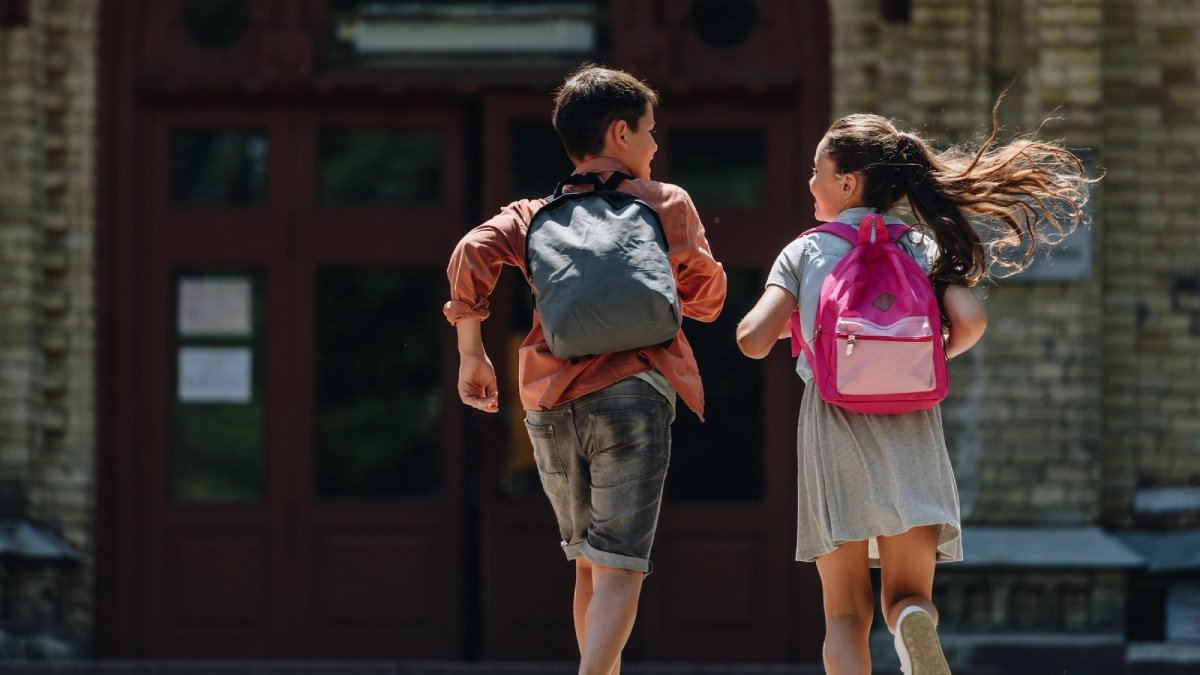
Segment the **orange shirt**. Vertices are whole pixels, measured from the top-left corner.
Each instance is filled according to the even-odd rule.
[[[695,359],[682,329],[668,348],[654,346],[568,361],[553,357],[545,341],[536,310],[531,330],[519,349],[519,375],[522,404],[527,411],[549,408],[587,394],[643,371],[657,369],[670,381],[685,404],[703,419],[703,388]],[[684,316],[709,323],[719,316],[726,294],[726,276],[721,264],[713,258],[698,214],[688,194],[681,187],[649,180],[635,179],[622,183],[617,189],[638,197],[658,213],[666,235],[669,258],[675,270],[677,290]],[[455,248],[447,270],[452,298],[444,307],[444,314],[452,324],[463,318],[488,318],[488,299],[505,264],[516,267],[528,278],[525,266],[525,238],[529,222],[546,199],[519,200],[503,208],[497,215],[467,233]],[[620,161],[602,156],[580,164],[574,173],[596,172],[605,180],[613,171],[630,172]],[[589,188],[569,186],[565,190]]]

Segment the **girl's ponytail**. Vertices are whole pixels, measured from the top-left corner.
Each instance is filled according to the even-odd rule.
[[[991,265],[1016,272],[1031,264],[1038,244],[1073,229],[1083,222],[1088,180],[1080,160],[1060,144],[1023,139],[996,146],[999,129],[996,104],[991,134],[974,152],[958,146],[938,152],[916,134],[898,131],[890,121],[878,115],[861,114],[846,116],[833,124],[822,143],[822,151],[830,155],[840,173],[859,172],[863,177],[863,204],[885,212],[906,197],[919,223],[932,232],[942,253],[929,276],[940,293],[950,284],[975,286]],[[1039,218],[1050,227],[1049,237],[1038,228]]]

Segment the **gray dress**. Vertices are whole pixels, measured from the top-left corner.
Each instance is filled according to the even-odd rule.
[[[918,526],[939,525],[938,562],[962,560],[958,493],[943,434],[940,407],[901,415],[877,415],[857,413],[824,402],[812,386],[805,386],[798,422],[798,525],[796,560],[808,562],[832,551],[843,542],[869,540],[869,565],[880,566],[876,537],[896,535]],[[766,284],[780,286],[799,299],[803,337],[811,340],[819,290],[830,269],[851,250],[850,244],[832,234],[820,233],[798,238],[782,251],[771,271]],[[929,237],[912,236],[902,243],[928,271],[938,251]],[[836,220],[856,226],[869,209],[859,208],[844,211]],[[797,371],[807,385],[813,377],[802,354],[797,361]],[[888,215],[887,223],[902,222]]]

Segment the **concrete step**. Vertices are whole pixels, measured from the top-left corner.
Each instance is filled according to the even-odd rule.
[[[572,664],[493,662],[363,662],[319,661],[96,661],[0,661],[0,672],[8,675],[385,675],[576,675],[576,666]],[[819,664],[627,664],[622,669],[623,675],[820,675],[825,672]],[[975,667],[954,668],[955,675],[1003,675],[998,669]],[[896,667],[876,668],[874,675],[894,675],[900,671]]]

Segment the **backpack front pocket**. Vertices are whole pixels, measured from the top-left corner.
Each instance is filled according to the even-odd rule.
[[[836,378],[838,392],[849,395],[887,395],[930,392],[936,387],[936,375],[934,365],[934,336],[927,320],[923,317],[910,317],[885,328],[856,317],[838,320],[836,346]]]

